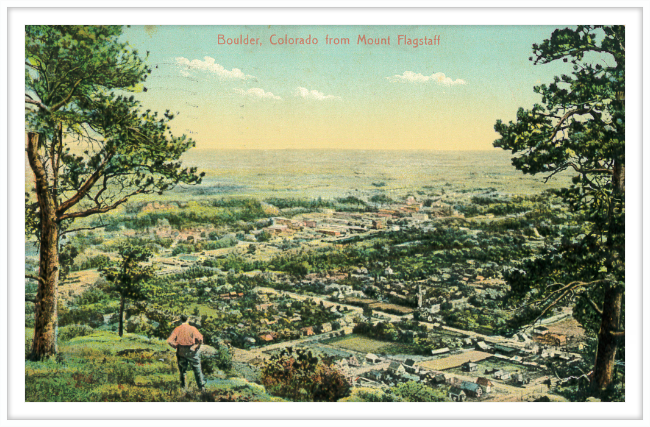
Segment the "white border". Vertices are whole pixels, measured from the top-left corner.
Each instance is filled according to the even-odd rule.
[[[7,387],[2,387],[3,425],[35,425],[16,420],[22,419],[158,419],[156,425],[179,424],[174,419],[376,419],[424,419],[503,420],[499,424],[522,424],[511,420],[528,419],[527,425],[548,425],[543,419],[590,419],[589,425],[612,424],[609,420],[641,417],[642,378],[631,373],[642,372],[644,384],[648,385],[648,375],[641,362],[641,304],[643,296],[641,290],[641,201],[641,113],[641,92],[628,89],[627,129],[630,134],[626,139],[628,155],[627,222],[627,336],[626,347],[628,372],[627,381],[627,399],[625,403],[591,404],[474,403],[456,404],[340,404],[298,403],[276,404],[272,403],[200,405],[196,404],[66,403],[24,403],[23,318],[22,267],[24,260],[22,251],[11,251],[8,259],[10,267],[8,281],[8,316],[18,322],[8,326],[9,334],[3,337],[2,359],[4,366],[7,343],[12,350],[8,374],[11,391],[7,397]],[[22,30],[23,24],[111,24],[262,25],[269,24],[358,25],[435,24],[444,25],[574,25],[578,23],[626,24],[627,73],[628,87],[641,87],[641,14],[638,9],[591,9],[575,8],[497,9],[489,8],[465,10],[459,9],[280,9],[161,9],[131,8],[124,10],[103,8],[97,9],[12,9],[3,17],[8,24],[9,44],[9,116],[8,141],[8,156],[1,161],[8,162],[9,189],[8,212],[11,226],[7,235],[12,246],[23,248],[24,234],[19,224],[23,223],[24,131],[22,81],[23,45]],[[115,6],[144,6],[152,2],[113,2]],[[54,425],[88,425],[87,421],[58,421]],[[584,5],[578,2],[549,2],[544,5]],[[641,2],[619,2],[616,6],[639,6]],[[176,6],[178,2],[155,2],[156,6]],[[116,421],[93,421],[93,425],[113,425]],[[2,6],[19,7],[25,3],[4,2]],[[515,2],[502,2],[497,5],[512,6]],[[297,2],[282,2],[283,5],[296,6]],[[49,6],[47,2],[34,2],[38,6]],[[79,6],[81,2],[66,2],[70,6]],[[476,423],[464,420],[461,425]],[[248,2],[258,6],[266,3]],[[603,6],[611,2],[596,2]],[[309,421],[315,426],[322,422]],[[423,2],[410,2],[419,6]],[[647,87],[644,92],[647,101]]]

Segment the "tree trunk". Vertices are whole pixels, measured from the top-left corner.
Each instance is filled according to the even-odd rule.
[[[606,391],[613,382],[615,366],[615,358],[618,345],[618,339],[612,333],[617,331],[620,325],[623,291],[622,286],[614,284],[609,284],[605,292],[602,319],[600,330],[598,336],[598,345],[594,367],[594,374],[591,383],[592,388],[599,393]]]
[[[613,334],[619,331],[622,314],[622,304],[624,293],[624,285],[614,282],[609,282],[606,286],[603,304],[601,325],[598,336],[598,346],[595,359],[593,376],[591,380],[591,388],[598,394],[608,390],[614,381],[615,359],[618,346],[618,337]],[[625,166],[623,161],[616,159],[614,163],[612,181],[612,200],[609,209],[609,232],[607,238],[607,244],[610,254],[606,264],[608,271],[613,272],[620,252],[617,248],[620,233],[624,233],[624,212],[620,224],[617,218],[617,205],[624,210],[625,180]]]
[[[118,333],[121,338],[123,335],[123,329],[124,311],[125,299],[123,295],[122,294],[120,301],[119,323],[119,326]]]
[[[35,305],[35,320],[33,344],[31,354],[31,360],[42,360],[57,354],[57,305],[59,270],[58,247],[58,226],[55,209],[55,203],[51,195],[45,168],[38,152],[39,134],[35,133],[28,133],[28,140],[27,153],[30,166],[35,176],[35,184],[40,213],[40,246],[39,279],[38,290]]]

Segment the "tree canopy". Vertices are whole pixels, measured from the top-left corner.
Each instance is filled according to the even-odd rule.
[[[536,65],[561,60],[571,64],[572,72],[555,77],[552,83],[533,87],[543,100],[528,110],[519,108],[515,122],[496,121],[495,129],[501,136],[493,145],[512,152],[512,164],[525,174],[544,174],[546,180],[566,170],[574,173],[572,186],[558,191],[574,212],[575,227],[565,229],[562,238],[556,242],[548,242],[542,254],[527,261],[522,267],[506,275],[512,287],[511,299],[541,307],[536,318],[546,315],[554,306],[573,305],[576,318],[593,334],[599,333],[599,354],[594,370],[600,389],[609,387],[617,339],[622,333],[622,299],[625,277],[624,195],[625,162],[625,30],[622,26],[578,26],[554,31],[549,39],[534,45],[531,59]],[[599,365],[604,357],[609,361],[607,367]],[[601,374],[609,369],[609,375]]]
[[[68,232],[73,220],[112,211],[134,196],[141,194],[161,193],[181,182],[191,184],[200,183],[202,175],[193,168],[183,168],[179,158],[196,143],[185,136],[174,137],[168,124],[175,116],[168,110],[162,115],[143,108],[128,92],[147,91],[144,83],[151,70],[136,50],[120,39],[122,28],[118,26],[54,26],[41,25],[25,27],[25,121],[27,133],[27,155],[34,178],[36,203],[26,199],[27,230],[33,230],[39,239],[40,258],[33,357],[40,358],[56,353],[56,297],[59,278],[59,260],[58,245],[60,233]]]

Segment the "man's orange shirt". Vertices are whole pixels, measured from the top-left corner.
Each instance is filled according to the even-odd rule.
[[[185,323],[175,328],[171,335],[167,340],[170,345],[175,348],[179,345],[186,346],[192,346],[199,343],[203,343],[203,337],[201,333],[194,327],[186,323]]]

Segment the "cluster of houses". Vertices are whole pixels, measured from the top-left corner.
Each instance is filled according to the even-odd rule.
[[[418,367],[413,359],[406,359],[404,362],[392,361],[385,370],[372,370],[355,379],[357,384],[366,386],[383,387],[392,387],[400,383],[411,381],[419,382],[429,386],[444,386],[449,387],[448,396],[453,401],[464,401],[468,398],[473,398],[478,399],[482,396],[491,392],[494,386],[490,379],[483,377],[478,377],[475,382],[461,380],[454,376],[440,372],[427,370]]]

